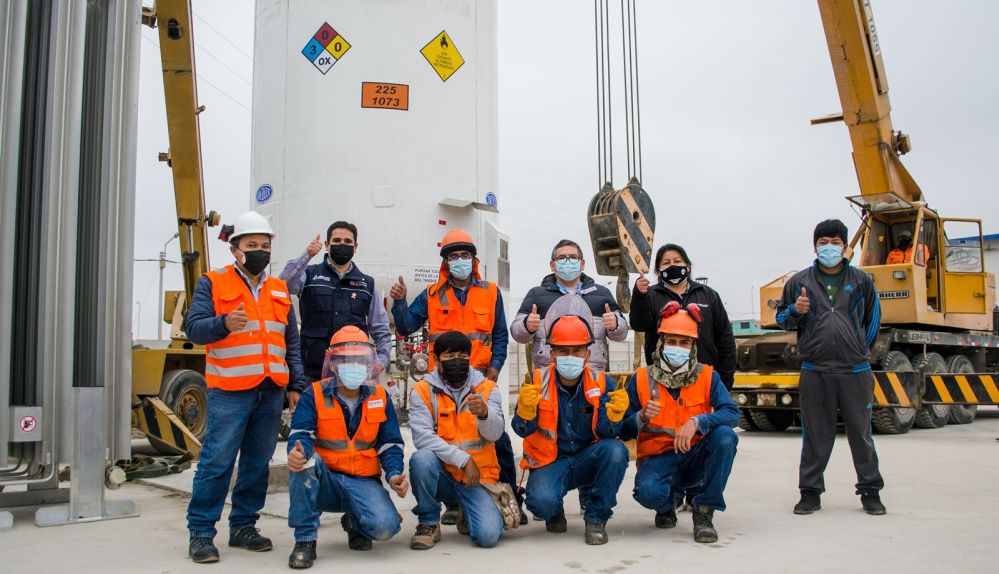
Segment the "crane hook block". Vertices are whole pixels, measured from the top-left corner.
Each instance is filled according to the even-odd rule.
[[[651,258],[655,227],[655,213],[653,203],[637,178],[632,177],[626,186],[615,191],[610,183],[606,183],[590,202],[588,210],[588,224],[598,275],[619,276],[623,273],[644,274],[648,272]]]

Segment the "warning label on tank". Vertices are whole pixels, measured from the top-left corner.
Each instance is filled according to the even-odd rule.
[[[465,62],[452,40],[445,31],[443,31],[421,49],[421,53],[437,73],[443,81],[447,81]]]
[[[414,275],[413,275],[415,282],[422,284],[433,284],[437,282],[439,278],[439,274],[440,266],[425,265],[423,266],[418,266],[414,267]]]
[[[351,47],[347,40],[328,24],[324,22],[302,50],[302,53],[324,76],[332,67]]]

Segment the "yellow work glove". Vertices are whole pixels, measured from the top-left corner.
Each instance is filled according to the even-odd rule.
[[[619,389],[607,393],[609,400],[606,404],[606,409],[607,417],[611,422],[616,423],[621,421],[629,406],[630,401],[626,389]]]
[[[528,420],[533,420],[537,414],[537,408],[541,398],[540,393],[540,385],[534,384],[523,385],[520,391],[517,407],[517,414],[521,419]]]

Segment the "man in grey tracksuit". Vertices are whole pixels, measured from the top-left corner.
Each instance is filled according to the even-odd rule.
[[[869,359],[879,329],[880,305],[872,279],[862,270],[851,266],[843,254],[847,238],[847,227],[839,220],[825,220],[814,229],[813,240],[817,258],[813,266],[796,274],[786,283],[777,312],[777,321],[784,330],[796,330],[798,351],[802,359],[799,387],[803,442],[799,471],[800,500],[793,510],[797,514],[809,514],[820,509],[820,495],[824,490],[823,473],[830,458],[836,435],[837,409],[843,418],[857,476],[856,492],[860,495],[863,508],[870,514],[886,513],[878,493],[884,485],[871,432],[871,416],[874,382]]]

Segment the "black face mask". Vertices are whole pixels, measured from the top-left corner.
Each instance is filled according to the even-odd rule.
[[[352,259],[354,252],[354,246],[345,244],[335,244],[330,247],[329,252],[330,259],[337,265],[344,265]]]
[[[662,283],[672,285],[678,285],[684,282],[687,278],[689,271],[688,267],[684,265],[672,265],[659,271],[659,278]]]
[[[439,372],[442,379],[449,387],[456,388],[462,387],[467,379],[469,374],[469,358],[457,358],[444,361],[440,361]]]
[[[270,263],[271,252],[262,250],[242,251],[245,257],[243,265],[246,271],[255,276],[260,274]]]

